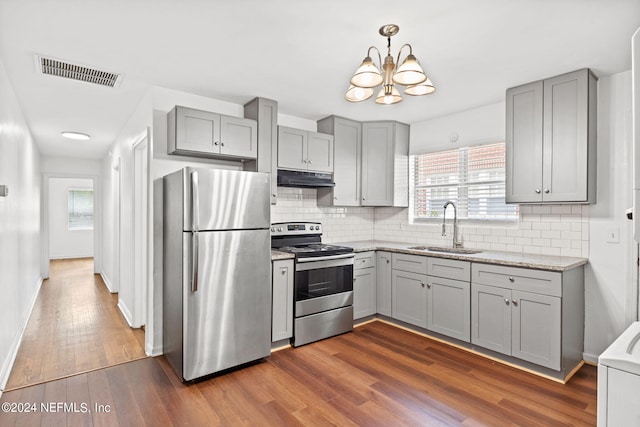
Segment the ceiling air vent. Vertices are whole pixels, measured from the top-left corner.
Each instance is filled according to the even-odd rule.
[[[38,69],[42,74],[67,78],[108,87],[118,87],[122,76],[118,74],[78,65],[54,59],[38,56],[37,55]]]

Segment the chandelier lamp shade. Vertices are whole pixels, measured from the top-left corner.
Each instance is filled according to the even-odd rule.
[[[379,50],[374,45],[369,48],[366,56],[351,78],[349,88],[344,96],[346,100],[352,102],[360,102],[372,97],[377,86],[382,86],[375,99],[376,103],[384,105],[394,104],[402,101],[402,97],[396,85],[406,86],[403,93],[414,96],[426,95],[435,92],[435,87],[422,68],[418,60],[413,54],[411,45],[405,44],[399,49],[396,63],[391,53],[391,37],[398,33],[399,27],[393,23],[380,27],[379,34],[387,38],[387,55],[383,63]],[[409,52],[400,64],[400,59],[402,52],[406,47]],[[378,65],[375,64],[371,56],[372,51],[377,52]]]

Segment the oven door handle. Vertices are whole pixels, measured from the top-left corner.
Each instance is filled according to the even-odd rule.
[[[349,254],[344,254],[328,256],[313,257],[297,258],[296,262],[298,263],[302,263],[318,261],[334,260],[341,259],[354,258],[354,253],[347,253]]]

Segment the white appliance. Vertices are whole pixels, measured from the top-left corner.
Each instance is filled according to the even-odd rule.
[[[597,423],[598,427],[619,427],[640,426],[640,401],[638,397],[640,390],[640,322],[634,322],[601,354],[598,360],[598,404]],[[632,37],[632,111],[633,121],[634,191],[633,228],[635,241],[640,243],[640,27]]]
[[[634,322],[600,355],[598,369],[598,411],[597,426],[602,427],[617,427],[640,426],[640,408],[638,396],[640,389],[640,322]]]
[[[164,356],[181,379],[190,380],[221,371],[269,356],[271,343],[270,222],[270,177],[263,173],[196,168],[185,168],[164,177],[164,221],[163,346]]]

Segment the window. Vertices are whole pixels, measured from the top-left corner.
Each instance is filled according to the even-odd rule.
[[[458,209],[458,218],[474,220],[501,220],[516,221],[519,215],[519,205],[505,205],[505,143],[498,143],[418,155],[414,156],[414,219],[442,218],[444,203],[449,200],[453,201]],[[447,217],[453,217],[452,209],[448,209]]]
[[[93,189],[70,189],[68,192],[68,230],[89,230],[93,229]]]

